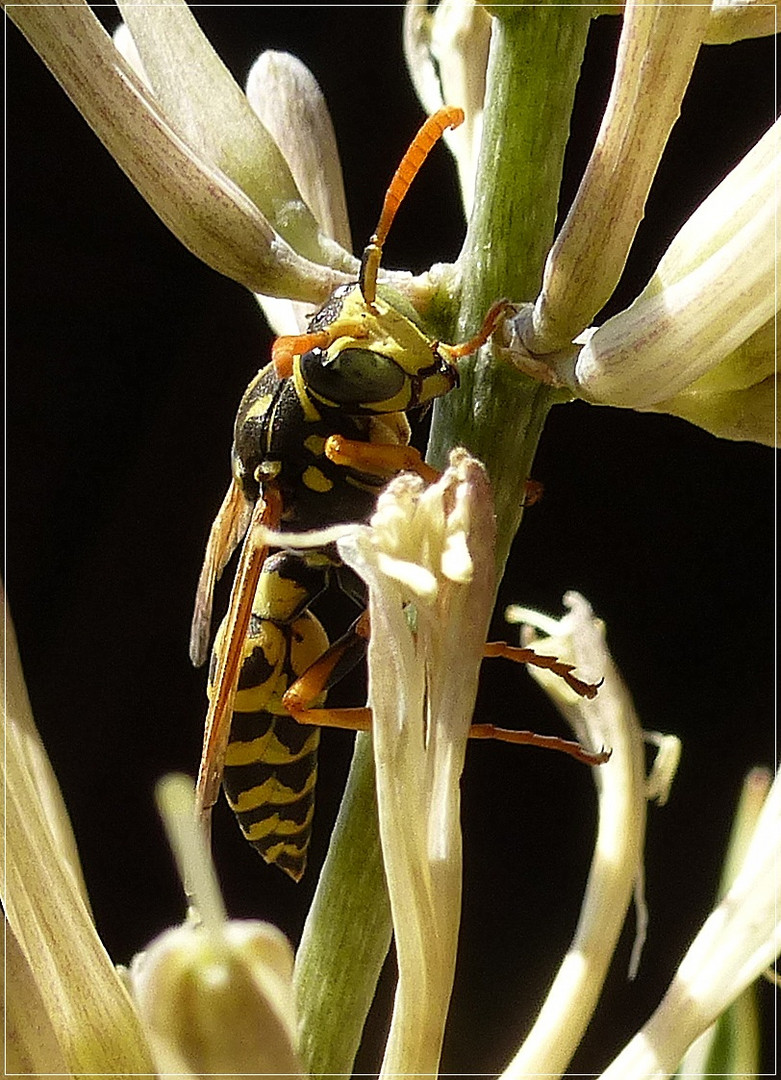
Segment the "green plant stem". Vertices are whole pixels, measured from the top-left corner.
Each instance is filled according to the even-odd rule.
[[[294,974],[299,1022],[299,1049],[303,1062],[312,1078],[331,1074],[350,1074],[379,975],[390,945],[392,926],[379,839],[372,744],[369,734],[358,734],[347,786],[297,955]]]
[[[477,187],[479,193],[461,259],[460,310],[456,313],[453,296],[448,300],[462,340],[475,331],[493,301],[504,296],[517,301],[533,300],[539,288],[545,256],[553,238],[561,174],[575,87],[586,42],[590,12],[589,8],[528,7],[497,10],[489,64],[483,149]],[[380,860],[370,741],[359,741],[346,794],[296,962],[302,1057],[313,1075],[349,1072],[390,939],[389,909]],[[493,483],[499,532],[497,564],[501,571],[521,517],[525,482],[552,397],[551,392],[496,361],[481,358],[463,366],[461,388],[436,404],[430,449],[430,460],[442,466],[452,446],[464,445],[485,462]]]
[[[505,297],[516,302],[533,301],[540,288],[545,258],[553,240],[564,155],[577,80],[585,47],[591,12],[587,7],[541,7],[496,8],[487,76],[483,139],[476,186],[477,197],[461,257],[461,303],[458,318],[459,340],[475,332],[493,301]],[[441,468],[451,447],[462,444],[485,464],[493,485],[497,520],[497,570],[500,575],[522,516],[524,487],[544,422],[555,395],[549,389],[515,371],[485,351],[460,365],[461,388],[436,403],[428,458]]]

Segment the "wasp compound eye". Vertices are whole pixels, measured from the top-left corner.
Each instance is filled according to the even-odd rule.
[[[308,390],[319,400],[338,406],[347,407],[389,401],[395,398],[405,386],[406,375],[392,359],[370,350],[347,346],[330,358],[324,350],[316,348],[301,356],[301,371]]]

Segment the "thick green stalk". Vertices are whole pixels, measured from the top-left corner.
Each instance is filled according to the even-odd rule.
[[[297,955],[294,974],[299,1022],[299,1049],[304,1065],[312,1077],[351,1072],[366,1017],[391,940],[392,926],[380,848],[371,736],[358,733],[348,783]]]
[[[518,301],[535,299],[541,280],[543,263],[553,237],[559,187],[575,87],[585,45],[591,9],[551,7],[498,9],[489,62],[484,138],[476,202],[462,258],[460,311],[449,297],[453,325],[458,322],[461,339],[474,332],[493,301],[504,296]],[[302,1056],[312,1074],[349,1073],[390,938],[389,910],[380,860],[370,744],[368,739],[357,748],[348,788],[296,962]],[[524,485],[552,397],[549,391],[498,362],[480,359],[462,367],[462,388],[437,404],[430,451],[433,462],[443,464],[451,447],[464,444],[486,463],[494,486],[499,532],[498,565],[502,567],[521,516]]]
[[[517,302],[533,301],[539,290],[545,258],[553,240],[564,155],[576,85],[586,43],[591,9],[578,7],[543,6],[539,7],[497,8],[488,66],[484,128],[473,212],[460,262],[462,276],[459,339],[474,333],[491,304],[502,296]],[[486,465],[493,485],[498,526],[497,567],[501,573],[521,518],[524,487],[544,421],[553,399],[550,391],[484,352],[460,365],[461,389],[436,402],[429,451],[431,462],[441,466],[453,445],[464,445]]]

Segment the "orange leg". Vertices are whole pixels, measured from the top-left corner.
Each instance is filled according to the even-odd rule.
[[[489,724],[472,724],[468,738],[489,739],[514,744],[533,745],[544,749],[562,752],[584,764],[599,765],[608,761],[612,752],[604,750],[596,752],[589,751],[576,742],[553,736],[546,736],[530,731],[505,729]],[[299,724],[339,728],[345,730],[366,731],[371,730],[373,720],[371,708],[354,708],[297,710],[291,713]]]
[[[350,670],[363,657],[370,632],[368,611],[364,611],[346,633],[334,643],[293,682],[283,696],[282,702],[285,708],[302,723],[317,723],[318,721],[300,719],[301,713],[306,715],[319,710],[313,710],[308,707],[325,691]]]
[[[294,682],[283,697],[283,704],[300,724],[366,731],[371,729],[372,715],[370,708],[307,708],[339,675],[334,674],[350,649],[354,649],[357,643],[368,640],[370,630],[368,614],[364,613],[345,636],[327,651]],[[488,739],[514,744],[531,745],[564,753],[585,764],[598,765],[608,761],[611,751],[589,751],[577,742],[554,736],[541,735],[531,731],[506,729],[489,724],[473,724],[470,729],[469,738]],[[585,697],[594,697],[597,688],[571,676],[572,665],[565,664],[553,657],[530,654],[531,650],[512,647],[500,641],[486,644],[485,656],[500,656],[517,662],[532,663],[553,670]]]
[[[498,728],[490,724],[473,724],[470,730],[469,738],[492,739],[509,743],[531,745],[546,749],[562,752],[585,764],[592,765],[600,765],[608,761],[611,755],[610,749],[594,752],[587,750],[577,742],[563,739],[555,736],[548,736],[529,731]]]
[[[538,654],[533,649],[511,646],[504,642],[488,642],[484,648],[484,657],[501,657],[515,662],[550,670],[565,681],[578,695],[592,700],[597,694],[600,683],[594,684],[586,683],[572,674],[575,665],[562,662],[556,657]]]
[[[526,482],[524,488],[524,493],[522,501],[523,507],[528,507],[536,504],[542,499],[544,492],[544,488],[543,484],[530,478]]]
[[[271,350],[272,358],[277,375],[282,379],[293,375],[293,364],[295,356],[300,356],[314,348],[327,349],[335,339],[332,327],[322,330],[298,335],[282,336],[274,340]],[[365,338],[368,334],[365,326],[361,323],[342,320],[339,325],[339,336],[348,335],[357,339]]]
[[[348,439],[338,435],[332,435],[326,440],[325,453],[328,459],[337,464],[372,473],[386,473],[390,476],[403,471],[415,472],[428,483],[432,483],[440,478],[441,473],[424,462],[418,450],[408,445],[369,443]]]
[[[316,347],[327,348],[333,339],[328,330],[311,333],[279,337],[274,340],[271,350],[272,359],[277,375],[281,378],[291,377],[293,371],[293,360],[296,355],[301,355]]]
[[[371,729],[372,715],[370,708],[309,708],[310,704],[351,669],[364,653],[370,632],[368,612],[364,611],[345,635],[336,642],[297,679],[291,685],[283,696],[282,703],[296,721],[302,724],[363,731]]]
[[[465,342],[455,345],[450,345],[443,343],[438,343],[439,350],[445,353],[452,360],[471,355],[479,350],[482,346],[486,344],[504,316],[515,309],[511,302],[504,298],[495,302],[488,311],[478,332],[474,337]]]
[[[291,714],[299,724],[323,727],[332,727],[344,730],[367,731],[371,729],[372,723],[372,711],[367,707],[355,707],[357,708],[313,709],[291,710]]]

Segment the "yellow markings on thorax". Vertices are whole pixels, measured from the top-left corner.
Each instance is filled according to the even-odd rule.
[[[269,408],[273,400],[273,394],[267,393],[252,400],[244,416],[244,422],[251,419],[256,419],[265,415]]]
[[[304,446],[314,457],[320,457],[324,455],[324,449],[326,440],[325,436],[314,434],[310,434],[304,441]]]
[[[302,475],[302,480],[306,487],[313,491],[321,493],[326,493],[332,490],[334,484],[320,469],[315,466],[309,466],[304,471]]]

